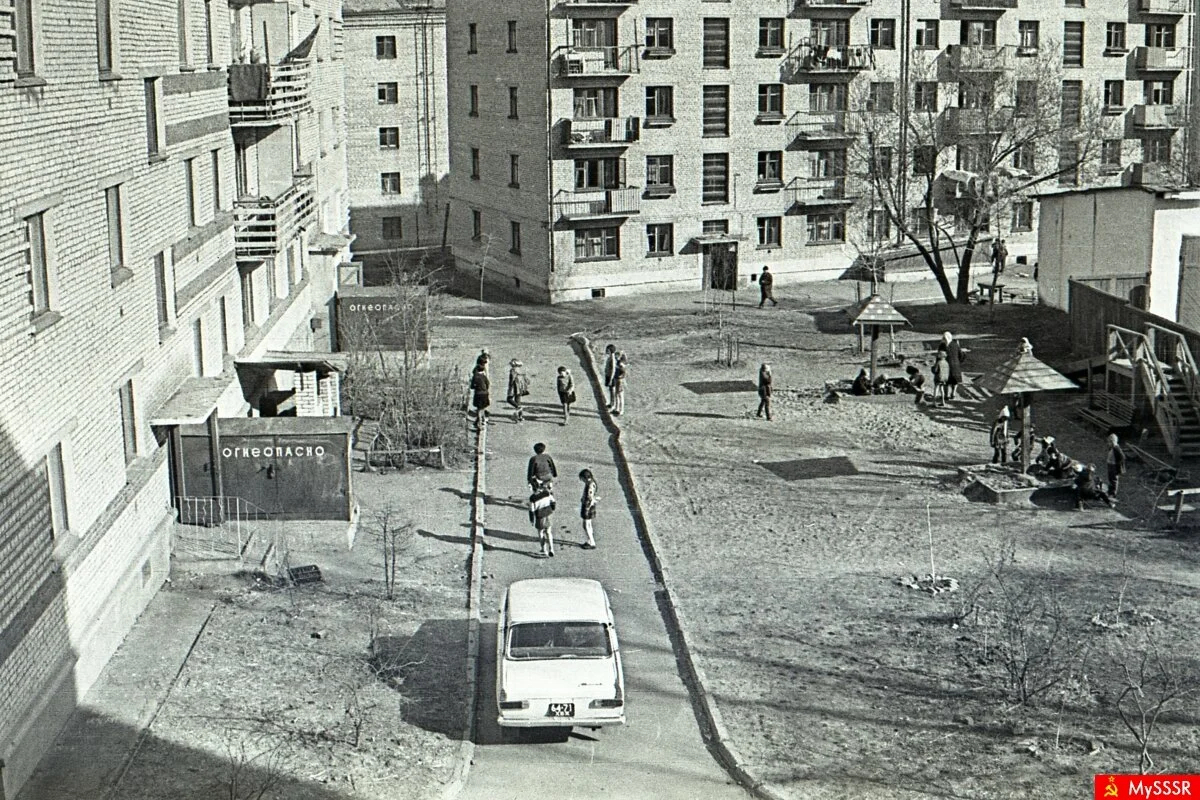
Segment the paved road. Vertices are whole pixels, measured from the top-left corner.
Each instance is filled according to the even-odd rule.
[[[484,558],[483,618],[475,759],[460,800],[502,800],[540,796],[565,799],[606,797],[663,800],[746,798],[750,796],[730,779],[705,747],[656,600],[656,586],[617,480],[612,451],[583,367],[565,341],[534,361],[525,353],[505,353],[493,348],[493,387],[506,386],[508,359],[521,356],[533,381],[524,423],[514,424],[504,406],[496,405],[487,436],[488,548]],[[597,730],[577,729],[568,736],[536,737],[500,729],[496,724],[494,653],[496,613],[506,585],[524,577],[588,576],[600,580],[609,591],[621,644],[627,688],[627,726]],[[529,493],[524,479],[526,462],[536,441],[545,441],[557,464],[556,558],[537,559],[538,543],[524,507]],[[595,527],[598,549],[590,551],[578,547],[584,541],[577,510],[582,487],[577,474],[584,466],[592,470],[599,484],[600,508]],[[556,365],[568,365],[575,377],[579,402],[569,424],[563,427],[553,386]]]

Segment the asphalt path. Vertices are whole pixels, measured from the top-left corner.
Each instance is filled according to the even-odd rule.
[[[487,436],[486,487],[487,547],[485,551],[475,756],[460,800],[515,800],[541,796],[563,800],[606,797],[663,800],[747,799],[750,795],[729,777],[705,746],[658,604],[657,585],[635,531],[633,520],[619,484],[613,453],[582,364],[566,342],[535,361],[522,358],[534,381],[524,422],[516,424],[507,408],[494,400]],[[512,582],[523,578],[567,576],[597,578],[607,589],[614,612],[626,680],[626,725],[596,730],[581,728],[546,733],[501,729],[496,723],[495,676],[495,623],[504,590]],[[554,559],[538,559],[538,540],[527,514],[526,464],[536,441],[544,441],[557,466]],[[600,500],[595,527],[598,550],[586,550],[578,510],[582,486],[577,473],[586,466],[597,478]],[[579,399],[568,425],[563,426],[552,383],[557,364],[569,365],[575,377]],[[492,386],[506,386],[507,359],[493,362]]]

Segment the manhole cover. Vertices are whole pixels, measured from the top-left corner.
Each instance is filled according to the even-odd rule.
[[[757,392],[757,384],[749,380],[733,380],[731,381],[718,381],[686,382],[682,384],[683,387],[698,395],[704,394]]]
[[[859,474],[858,470],[846,456],[824,458],[804,459],[779,462],[760,462],[760,466],[770,471],[783,480],[790,481],[839,476],[851,476]]]

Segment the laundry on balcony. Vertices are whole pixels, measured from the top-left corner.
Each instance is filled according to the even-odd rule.
[[[283,61],[288,62],[304,60],[309,58],[314,43],[319,30],[319,23],[303,40],[284,57]]]
[[[235,102],[248,102],[265,100],[269,95],[270,81],[269,65],[263,64],[246,64],[236,63],[229,65],[229,77],[230,99]]]

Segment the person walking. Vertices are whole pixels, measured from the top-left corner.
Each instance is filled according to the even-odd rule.
[[[939,349],[932,370],[934,386],[933,400],[939,408],[946,405],[947,388],[950,372],[950,368],[945,352]]]
[[[761,418],[765,412],[767,421],[772,421],[771,408],[771,402],[773,387],[773,376],[771,366],[767,361],[761,364],[758,376],[758,395],[761,399],[757,409],[756,416]]]
[[[1002,238],[993,239],[991,250],[991,259],[993,266],[993,271],[996,276],[1003,274],[1005,267],[1008,254],[1005,242]]]
[[[552,523],[552,515],[556,508],[556,502],[549,484],[542,484],[535,488],[529,499],[529,518],[538,533],[541,558],[554,557],[554,547]]]
[[[487,373],[486,364],[477,363],[471,378],[470,386],[472,394],[472,403],[475,408],[477,427],[486,425],[488,417],[488,408],[490,404],[490,380]]]
[[[774,279],[767,266],[764,265],[758,280],[760,291],[760,302],[758,307],[762,308],[767,300],[771,301],[773,306],[777,306],[777,302],[773,295],[773,285]]]
[[[1126,461],[1125,455],[1119,443],[1119,436],[1115,433],[1110,433],[1107,439],[1109,447],[1107,457],[1108,493],[1113,499],[1117,496],[1120,478],[1125,471]]]
[[[624,413],[624,395],[628,374],[628,367],[627,358],[624,352],[619,352],[617,356],[613,376],[613,403],[612,412],[615,417]]]
[[[523,421],[523,413],[522,398],[529,394],[529,379],[524,370],[522,362],[514,358],[510,363],[507,390],[507,402],[515,408],[514,422],[519,423]]]
[[[946,385],[947,389],[946,396],[947,401],[956,398],[957,388],[963,379],[962,366],[964,358],[964,352],[958,340],[949,331],[945,331],[942,336],[942,340],[937,351],[945,353],[948,366]]]
[[[597,484],[590,469],[582,469],[578,476],[583,483],[583,491],[580,504],[580,514],[583,528],[587,541],[582,545],[582,549],[595,549],[596,545],[594,537],[593,522],[596,514],[598,497],[597,492]]]
[[[559,366],[557,370],[556,387],[563,413],[563,424],[566,425],[569,419],[570,407],[576,400],[576,395],[573,377],[569,370],[566,366]]]
[[[611,410],[615,403],[615,395],[613,385],[613,378],[615,373],[617,361],[617,353],[614,345],[610,343],[606,347],[605,351],[604,374],[604,384],[608,394],[608,399],[607,408]]]
[[[553,479],[557,477],[556,466],[552,457],[546,452],[547,447],[543,442],[538,442],[533,446],[534,454],[529,460],[527,466],[527,481],[535,490],[540,486],[551,486]]]
[[[1008,460],[1009,425],[1011,413],[1007,405],[1001,408],[991,428],[990,441],[993,451],[992,463],[1006,464]]]

